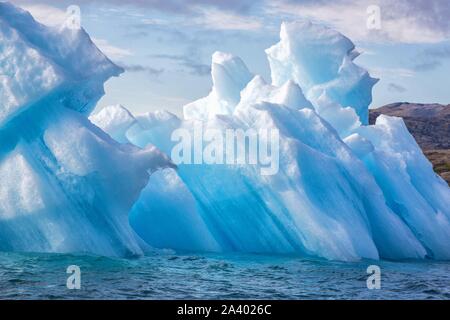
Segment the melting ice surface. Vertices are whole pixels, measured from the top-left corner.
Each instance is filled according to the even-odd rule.
[[[164,111],[134,116],[122,106],[111,106],[88,118],[97,101],[103,94],[103,82],[122,72],[96,48],[83,30],[53,30],[36,23],[29,14],[8,4],[0,4],[0,80],[0,251],[83,252],[121,256],[141,253],[148,247],[214,252],[285,253],[348,261],[364,258],[377,259],[450,259],[450,188],[435,173],[400,118],[380,116],[374,126],[367,126],[368,108],[375,79],[353,62],[357,55],[352,41],[337,32],[311,23],[290,23],[281,25],[280,42],[267,50],[272,76],[271,83],[249,71],[241,59],[230,54],[217,52],[212,57],[213,88],[208,96],[184,106],[184,120]],[[182,128],[193,134],[198,126],[204,129],[278,130],[280,134],[280,160],[278,173],[271,176],[261,175],[258,165],[234,165],[180,164],[176,169],[168,158],[175,144],[171,137],[173,130]]]

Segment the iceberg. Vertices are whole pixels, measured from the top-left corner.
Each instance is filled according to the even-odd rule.
[[[150,174],[160,168],[173,167],[171,161],[154,147],[149,146],[144,150],[128,144],[120,144],[90,122],[87,117],[103,94],[103,83],[112,76],[118,76],[123,70],[116,66],[97,49],[84,30],[56,29],[46,27],[36,22],[30,14],[7,3],[0,3],[0,72],[1,76],[0,97],[0,250],[44,252],[86,252],[103,255],[120,256],[141,254],[146,247],[129,225],[128,212],[148,181]]]
[[[294,253],[338,260],[351,261],[363,258],[376,259],[450,259],[448,212],[450,191],[443,181],[436,175],[400,119],[381,117],[375,126],[366,126],[372,88],[376,81],[352,62],[356,56],[353,43],[339,33],[311,23],[282,24],[281,43],[267,50],[272,72],[272,84],[268,84],[260,75],[252,76],[240,58],[224,53],[214,53],[212,67],[213,87],[209,96],[184,106],[184,120],[162,111],[134,117],[139,121],[129,123],[124,135],[131,144],[141,147],[151,143],[170,156],[176,145],[171,133],[181,128],[195,137],[197,128],[220,130],[276,130],[280,132],[279,171],[273,176],[261,176],[258,165],[178,163],[178,170],[169,173],[178,190],[174,194],[190,194],[184,213],[178,212],[179,207],[161,194],[158,201],[150,201],[159,190],[142,194],[132,209],[133,224],[152,246],[196,250],[201,247],[224,252]],[[204,234],[201,238],[169,236],[175,227],[183,234]],[[118,133],[100,121],[96,123],[113,136]],[[228,72],[217,72],[218,64]],[[224,157],[233,151],[226,148]],[[184,214],[184,219],[172,219]]]
[[[271,69],[271,83],[251,72],[242,59],[229,53],[213,53],[211,72],[213,85],[209,95],[183,107],[183,119],[164,110],[134,115],[122,105],[110,106],[90,115],[103,91],[104,81],[123,72],[97,49],[84,30],[52,29],[40,25],[27,13],[8,4],[0,3],[1,106],[0,110],[0,250],[51,252],[85,252],[115,256],[139,255],[151,247],[187,251],[295,254],[344,261],[367,259],[450,259],[450,189],[434,171],[400,118],[380,116],[374,126],[367,125],[368,108],[376,80],[354,62],[358,54],[351,40],[327,27],[307,22],[282,23],[279,42],[266,51]],[[253,150],[259,162],[245,154]],[[229,137],[235,144],[225,144]]]
[[[246,127],[265,128],[282,123],[284,132],[281,141],[280,171],[275,176],[262,176],[255,167],[224,165],[178,165],[178,175],[186,186],[179,189],[189,189],[197,203],[192,211],[202,224],[194,223],[194,215],[190,223],[173,222],[169,226],[179,225],[177,229],[181,230],[205,226],[217,244],[216,251],[232,251],[276,253],[298,253],[340,260],[355,260],[362,257],[376,259],[381,256],[385,258],[420,258],[425,256],[425,250],[407,226],[386,205],[382,192],[365,167],[339,138],[335,131],[310,108],[298,110],[275,104],[263,103],[248,108],[247,114],[239,114],[239,121],[231,117],[207,121],[204,126],[231,128],[237,121],[240,129],[244,122]],[[160,197],[159,202],[154,204],[153,210],[142,210],[148,197],[144,192],[132,210],[134,225],[149,229],[159,225],[159,233],[166,233],[161,230],[167,223],[167,215],[172,216],[174,210],[166,211],[164,198]],[[171,151],[170,136],[157,136],[156,129],[165,125],[163,121],[154,128],[137,129],[135,124],[127,133],[128,140],[136,145],[155,144],[167,154]],[[186,247],[194,248],[194,244],[189,245],[189,240],[185,238],[179,243],[170,245],[154,241],[148,243],[154,246],[175,248]],[[193,123],[187,121],[180,125],[192,130]],[[145,223],[150,215],[154,221],[153,226]],[[171,205],[174,200],[168,199],[167,203]]]

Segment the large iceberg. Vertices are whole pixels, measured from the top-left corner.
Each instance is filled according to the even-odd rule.
[[[170,183],[164,175],[158,178],[177,190],[171,193],[185,196],[167,199],[162,195],[157,198],[158,188],[143,193],[132,209],[131,218],[136,229],[152,246],[196,250],[203,247],[221,251],[296,253],[340,260],[425,258],[450,259],[450,232],[449,217],[450,189],[434,172],[400,118],[381,117],[374,126],[366,126],[372,86],[377,82],[352,61],[357,57],[353,43],[347,38],[327,28],[309,23],[282,24],[280,43],[267,50],[272,73],[272,85],[258,75],[252,77],[242,60],[229,54],[215,52],[212,61],[213,88],[209,96],[184,106],[184,120],[166,112],[157,112],[136,116],[134,121],[124,121],[119,130],[109,129],[119,118],[109,119],[112,114],[127,113],[117,106],[91,119],[109,133],[140,147],[153,144],[169,155],[177,148],[173,133],[181,128],[195,138],[199,128],[204,132],[211,128],[223,132],[230,129],[257,132],[273,129],[279,131],[279,171],[273,175],[262,175],[260,165],[189,163],[178,163],[178,170],[170,173]],[[176,237],[174,230],[190,236]],[[234,151],[225,148],[223,158]],[[205,143],[211,142],[201,136],[196,136]]]
[[[103,84],[109,77],[119,75],[122,71],[103,55],[94,45],[84,30],[62,29],[52,29],[37,23],[30,14],[7,3],[0,3],[0,243],[0,250],[47,252],[86,252],[115,256],[142,254],[143,243],[128,224],[128,212],[148,181],[150,173],[160,168],[173,167],[169,159],[152,146],[143,149],[130,145],[121,145],[89,121],[87,117],[103,93]]]
[[[209,95],[184,106],[184,120],[164,110],[134,115],[121,105],[108,107],[93,115],[89,114],[103,93],[103,82],[123,72],[97,50],[83,30],[53,30],[36,23],[29,14],[6,4],[0,4],[1,103],[0,110],[0,250],[63,252],[83,251],[106,255],[140,254],[147,246],[187,251],[285,253],[349,261],[361,259],[450,259],[450,189],[434,172],[400,118],[379,117],[375,126],[366,125],[374,79],[354,62],[357,53],[350,39],[328,28],[307,22],[282,24],[279,43],[267,50],[272,79],[271,83],[249,71],[243,60],[229,53],[215,52],[212,58],[213,87]]]

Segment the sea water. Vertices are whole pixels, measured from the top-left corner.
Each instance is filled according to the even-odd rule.
[[[178,254],[164,251],[137,258],[125,259],[80,255],[0,253],[0,299],[450,299],[450,262],[414,262],[410,261],[400,262],[381,261],[335,262],[291,256],[280,256],[241,254],[194,254],[190,253]],[[380,266],[380,289],[368,289],[367,280],[370,276],[366,270],[371,265]],[[67,273],[67,268],[74,265],[80,268],[80,290],[68,290],[67,279],[73,275]]]

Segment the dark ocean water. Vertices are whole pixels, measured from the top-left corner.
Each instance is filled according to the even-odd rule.
[[[239,254],[219,255],[191,254],[175,254],[167,252],[154,254],[134,259],[120,259],[80,255],[34,254],[0,253],[0,299],[450,299],[450,262],[396,262],[364,261],[353,263],[333,262],[285,256],[243,255]],[[67,277],[66,270],[69,265],[78,265],[81,270],[81,290],[69,290],[66,286]],[[368,290],[366,284],[368,266],[374,264],[381,267],[381,290]]]

